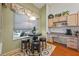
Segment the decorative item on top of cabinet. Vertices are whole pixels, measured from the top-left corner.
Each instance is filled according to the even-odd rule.
[[[55,13],[55,17],[58,17],[65,16],[69,15],[69,11],[64,11],[64,12],[56,14]]]
[[[56,16],[54,17],[59,17],[63,14],[59,13],[54,15]]]
[[[53,19],[54,17],[54,15],[53,14],[49,14],[48,17],[48,19]]]
[[[67,25],[70,26],[77,26],[77,13],[75,14],[68,15],[67,21]]]
[[[48,17],[48,26],[49,28],[53,27],[53,21],[54,15],[53,14],[49,14]]]
[[[68,15],[69,15],[69,11],[64,11],[62,14],[63,16]]]

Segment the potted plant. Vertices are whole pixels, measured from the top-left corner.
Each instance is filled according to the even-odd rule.
[[[63,16],[68,15],[69,15],[69,11],[66,11],[62,13]]]
[[[55,17],[59,17],[63,14],[60,13],[59,14],[55,14]]]

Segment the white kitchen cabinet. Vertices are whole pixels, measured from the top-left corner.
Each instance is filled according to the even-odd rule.
[[[61,16],[59,19],[59,21],[67,21],[67,16]]]
[[[53,41],[52,34],[50,33],[48,33],[47,38],[47,42],[53,43]]]
[[[61,17],[55,17],[54,19],[53,17],[53,22],[59,22],[59,18]]]
[[[53,27],[53,19],[48,19],[48,26],[49,28]]]
[[[67,40],[66,39],[62,37],[63,38],[60,37],[59,39],[60,43],[65,44],[67,43]]]
[[[77,13],[75,14],[68,15],[67,20],[68,27],[69,26],[77,26],[77,19],[78,19],[77,15],[78,17]]]
[[[67,21],[67,16],[61,16],[59,17],[55,17],[53,20],[53,22],[58,22],[63,21]]]
[[[77,44],[78,50],[79,52],[79,39],[78,37]]]
[[[78,38],[74,37],[76,38],[70,37],[72,38],[68,38],[67,41],[67,47],[75,49],[78,49]]]
[[[54,39],[54,41],[62,44],[66,44],[67,42],[66,38],[64,37],[66,36],[56,35]],[[53,37],[54,37],[54,36],[53,35]]]
[[[79,27],[79,11],[78,13],[78,23],[77,21]]]

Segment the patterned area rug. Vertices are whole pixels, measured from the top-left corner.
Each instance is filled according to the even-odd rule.
[[[40,57],[41,56],[50,56],[53,52],[56,47],[56,46],[51,44],[47,44],[47,48],[40,52]],[[17,53],[12,56],[29,56],[28,54],[21,52],[17,52]],[[36,52],[34,55],[35,56],[39,56],[38,52],[37,54]],[[30,56],[33,56],[31,53],[30,52]]]

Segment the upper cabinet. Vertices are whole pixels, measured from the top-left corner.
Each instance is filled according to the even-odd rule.
[[[79,12],[78,14],[78,23],[77,21],[79,27]]]
[[[59,21],[67,21],[67,16],[61,16],[60,18],[59,16]]]
[[[57,27],[70,26],[79,26],[79,13],[73,13],[75,14],[65,15],[67,16],[54,17],[53,19],[49,19],[48,24],[49,27]]]
[[[68,16],[67,19],[67,25],[70,26],[79,26],[77,25],[77,21],[78,19],[77,14],[72,14]]]
[[[55,19],[54,17],[52,21],[55,22],[59,22],[59,17],[55,17]]]
[[[48,27],[53,27],[53,19],[48,19]]]
[[[60,17],[55,17],[53,20],[53,22],[56,22],[67,21],[67,16],[62,16]]]
[[[55,17],[51,19],[48,19],[48,27],[60,27],[64,24],[66,24],[63,22],[67,21],[67,16],[62,16],[60,17]]]

